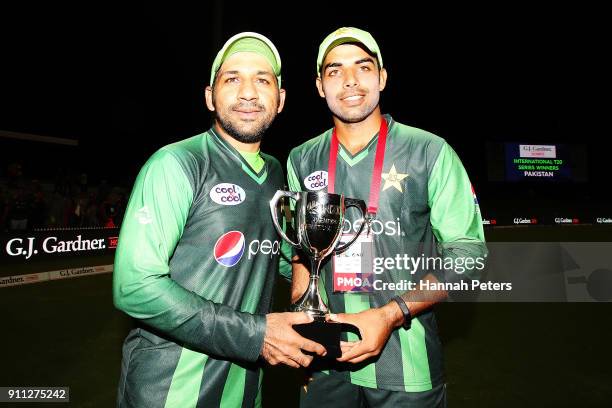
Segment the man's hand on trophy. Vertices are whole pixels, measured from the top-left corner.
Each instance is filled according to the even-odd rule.
[[[271,313],[266,315],[266,331],[262,350],[261,354],[269,364],[274,365],[281,363],[297,368],[301,366],[306,367],[310,364],[313,358],[312,356],[304,354],[302,350],[314,353],[323,357],[327,352],[323,346],[299,335],[291,326],[298,324],[309,323],[314,320],[304,312],[287,312],[285,313]]]
[[[342,356],[336,360],[341,362],[358,363],[380,354],[391,333],[396,327],[400,326],[403,320],[403,314],[397,305],[393,304],[388,304],[382,307],[370,309],[358,313],[352,314],[341,313],[329,315],[329,321],[351,324],[358,328],[362,339],[354,342],[341,342]]]

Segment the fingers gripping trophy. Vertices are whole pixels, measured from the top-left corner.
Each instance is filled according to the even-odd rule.
[[[340,324],[326,322],[326,317],[331,311],[322,299],[318,287],[321,262],[329,255],[341,253],[347,249],[357,240],[365,225],[366,205],[363,200],[347,198],[340,194],[333,194],[322,192],[292,192],[278,190],[270,202],[270,208],[274,224],[281,237],[294,247],[301,249],[310,261],[310,275],[308,287],[306,291],[295,304],[291,305],[291,311],[302,311],[313,317],[314,322],[294,327],[300,334],[322,344],[328,350],[328,357],[336,357],[340,355],[340,334],[342,329]],[[289,238],[279,223],[277,208],[278,202],[283,196],[295,201],[295,235],[294,239]],[[349,207],[355,207],[361,212],[362,220],[359,231],[349,242],[339,245],[343,223],[346,211]]]

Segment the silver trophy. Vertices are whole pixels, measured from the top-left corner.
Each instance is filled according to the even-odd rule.
[[[363,200],[347,198],[340,194],[331,194],[323,192],[293,192],[278,190],[270,202],[270,207],[274,224],[281,237],[295,247],[300,248],[310,261],[310,276],[308,288],[296,303],[290,306],[292,311],[302,311],[312,316],[316,322],[325,322],[325,316],[329,313],[329,309],[321,298],[318,287],[321,263],[324,258],[333,253],[341,253],[356,241],[365,226],[366,205]],[[277,215],[277,203],[283,196],[295,200],[295,240],[288,237],[279,222]],[[360,229],[349,242],[339,245],[345,213],[348,207],[356,207],[361,213],[362,218]]]

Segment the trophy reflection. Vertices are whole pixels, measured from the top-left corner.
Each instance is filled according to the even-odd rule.
[[[363,229],[365,222],[360,223],[360,229],[349,242],[339,245],[346,210],[351,207],[358,208],[364,221],[366,213],[366,206],[363,200],[347,198],[340,194],[330,194],[323,192],[292,192],[278,190],[270,202],[270,208],[274,224],[281,237],[293,246],[300,249],[308,257],[310,265],[309,283],[306,292],[291,307],[291,311],[302,311],[313,317],[314,322],[304,325],[296,325],[295,329],[303,335],[325,346],[330,357],[339,356],[341,352],[339,346],[341,329],[339,323],[326,323],[326,315],[330,312],[328,307],[322,299],[318,287],[321,262],[329,255],[343,252],[356,241]],[[295,235],[294,239],[289,238],[281,226],[277,214],[277,203],[283,196],[295,200]]]

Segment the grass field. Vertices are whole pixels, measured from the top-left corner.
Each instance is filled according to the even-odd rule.
[[[608,303],[443,303],[436,308],[442,340],[444,344],[450,407],[612,407],[612,304]],[[0,337],[0,386],[70,386],[72,407],[113,407],[119,372],[121,344],[131,324],[129,319],[113,308],[111,294],[111,273],[95,276],[76,278],[0,289],[0,307],[4,316]],[[269,368],[264,381],[264,406],[297,407],[297,373],[291,369]],[[575,230],[569,232],[569,238],[576,240],[605,240],[609,230],[594,238],[592,232]],[[490,240],[512,240],[525,232],[502,231],[488,236]],[[282,282],[276,291],[280,308],[288,289]],[[544,238],[558,235],[558,230],[539,232]],[[81,267],[77,260],[61,262]],[[100,258],[87,261],[108,262],[113,260]],[[581,233],[589,239],[580,239]]]

